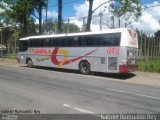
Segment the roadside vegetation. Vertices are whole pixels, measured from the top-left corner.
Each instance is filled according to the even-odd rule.
[[[143,60],[139,62],[139,67],[137,68],[141,71],[153,72],[157,72],[160,73],[160,59],[152,59],[154,60],[149,60],[147,61]]]
[[[8,54],[6,57],[10,59],[17,59],[17,56],[19,55],[15,54]]]

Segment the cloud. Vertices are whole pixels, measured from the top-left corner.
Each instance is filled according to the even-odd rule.
[[[132,25],[136,28],[143,31],[144,32],[148,34],[152,34],[158,30],[160,30],[160,25],[158,21],[159,20],[154,17],[153,16],[151,13],[144,12],[140,20],[142,22],[134,22]]]
[[[35,24],[39,24],[39,20],[37,18],[35,21]]]
[[[74,5],[75,15],[77,17],[87,16],[88,14],[89,3],[90,2],[86,1],[82,4],[76,4]],[[109,2],[105,4],[98,8],[93,14],[93,15],[97,15],[99,12],[104,10],[104,6],[106,8],[108,8],[111,2],[109,1],[111,0],[94,0],[93,5],[93,10],[94,10],[100,5],[105,2]],[[108,13],[108,11],[105,11],[105,13]]]
[[[75,17],[70,17],[70,23],[74,23],[75,24],[79,27],[82,28],[83,24],[82,19],[78,19]]]
[[[88,8],[89,6],[88,1],[84,1],[86,2],[83,4],[76,4],[74,5],[75,15],[76,17],[80,17],[87,16],[88,12]]]
[[[70,18],[74,19],[73,18],[75,19],[70,21],[73,22],[75,22],[75,24],[82,28],[82,27],[84,20],[86,25],[87,19],[89,4],[89,3],[90,2],[86,1],[82,4],[76,4],[74,5],[75,15],[75,16]],[[108,11],[104,11],[104,6],[106,9],[106,7],[108,8],[110,4],[109,5],[110,1],[108,4],[103,5],[94,12],[93,15],[92,19],[91,28],[92,31],[96,31],[100,29],[100,25],[99,24],[100,18],[98,14],[99,14],[101,10],[102,13],[102,11],[108,14],[110,13]],[[93,10],[95,9],[101,4],[110,0],[94,0],[93,5]],[[107,27],[102,27],[105,28]]]
[[[4,10],[0,8],[0,13],[3,13],[4,11]]]
[[[144,9],[144,12],[143,10],[142,15],[139,22],[133,22],[133,24],[132,24],[134,27],[140,29],[138,30],[142,30],[142,31],[147,33],[148,34],[152,34],[156,32],[158,30],[160,30],[160,24],[159,22],[160,18],[160,14],[159,9],[160,11],[160,6],[154,6],[159,4],[160,4],[160,3],[156,2],[154,2],[152,3],[147,5],[148,8]]]
[[[137,22],[130,18],[126,18],[122,17],[121,20],[121,26],[123,27],[125,26],[125,22],[130,24],[129,28],[130,27],[132,26],[135,29],[141,30],[146,33],[148,34],[152,34],[158,30],[160,30],[160,26],[159,22],[160,18],[160,14],[159,9],[160,11],[160,6],[157,6],[156,5],[160,4],[159,2],[153,2],[147,5],[150,8],[145,9],[142,11],[142,15],[139,21]],[[113,16],[109,10],[109,7],[111,2],[108,2],[108,3],[102,6],[94,12],[92,19],[91,28],[92,31],[99,30],[100,30],[100,24],[99,26],[100,20],[100,16],[98,15],[100,12],[100,11],[104,13],[102,22],[103,24],[103,29],[107,29],[113,26],[113,20],[110,18]],[[87,17],[88,13],[88,9],[89,5],[88,1],[86,1],[82,4],[75,4],[74,6],[75,14],[74,18],[77,18],[77,20],[73,20],[72,22],[75,22],[75,24],[82,27],[83,21],[82,17]],[[109,1],[107,0],[94,0],[93,6],[93,10],[98,6],[103,3]],[[115,27],[118,27],[118,18],[114,17],[114,23]],[[151,7],[154,6],[155,6],[157,7]],[[86,24],[86,21],[85,22]]]
[[[57,18],[58,14],[57,12],[53,10],[54,11],[49,11],[47,12],[47,16],[53,18]],[[42,12],[43,16],[46,16],[46,11],[45,10]]]

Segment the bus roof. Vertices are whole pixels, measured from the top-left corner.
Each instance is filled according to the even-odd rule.
[[[54,38],[59,37],[63,37],[72,36],[76,36],[91,35],[98,34],[113,33],[122,32],[126,30],[129,30],[129,28],[118,28],[114,29],[110,29],[102,31],[87,32],[73,33],[59,34],[46,35],[32,36],[27,37],[19,39],[22,40],[36,39],[41,38],[52,38],[56,37]]]

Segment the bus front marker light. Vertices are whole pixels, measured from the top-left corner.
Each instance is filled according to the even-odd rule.
[[[24,59],[23,55],[22,57],[21,55],[21,59]]]

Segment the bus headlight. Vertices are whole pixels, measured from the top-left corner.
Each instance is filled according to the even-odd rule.
[[[127,60],[121,60],[120,66],[121,65],[126,65],[127,64]]]
[[[22,56],[19,58],[24,59],[24,57]]]

